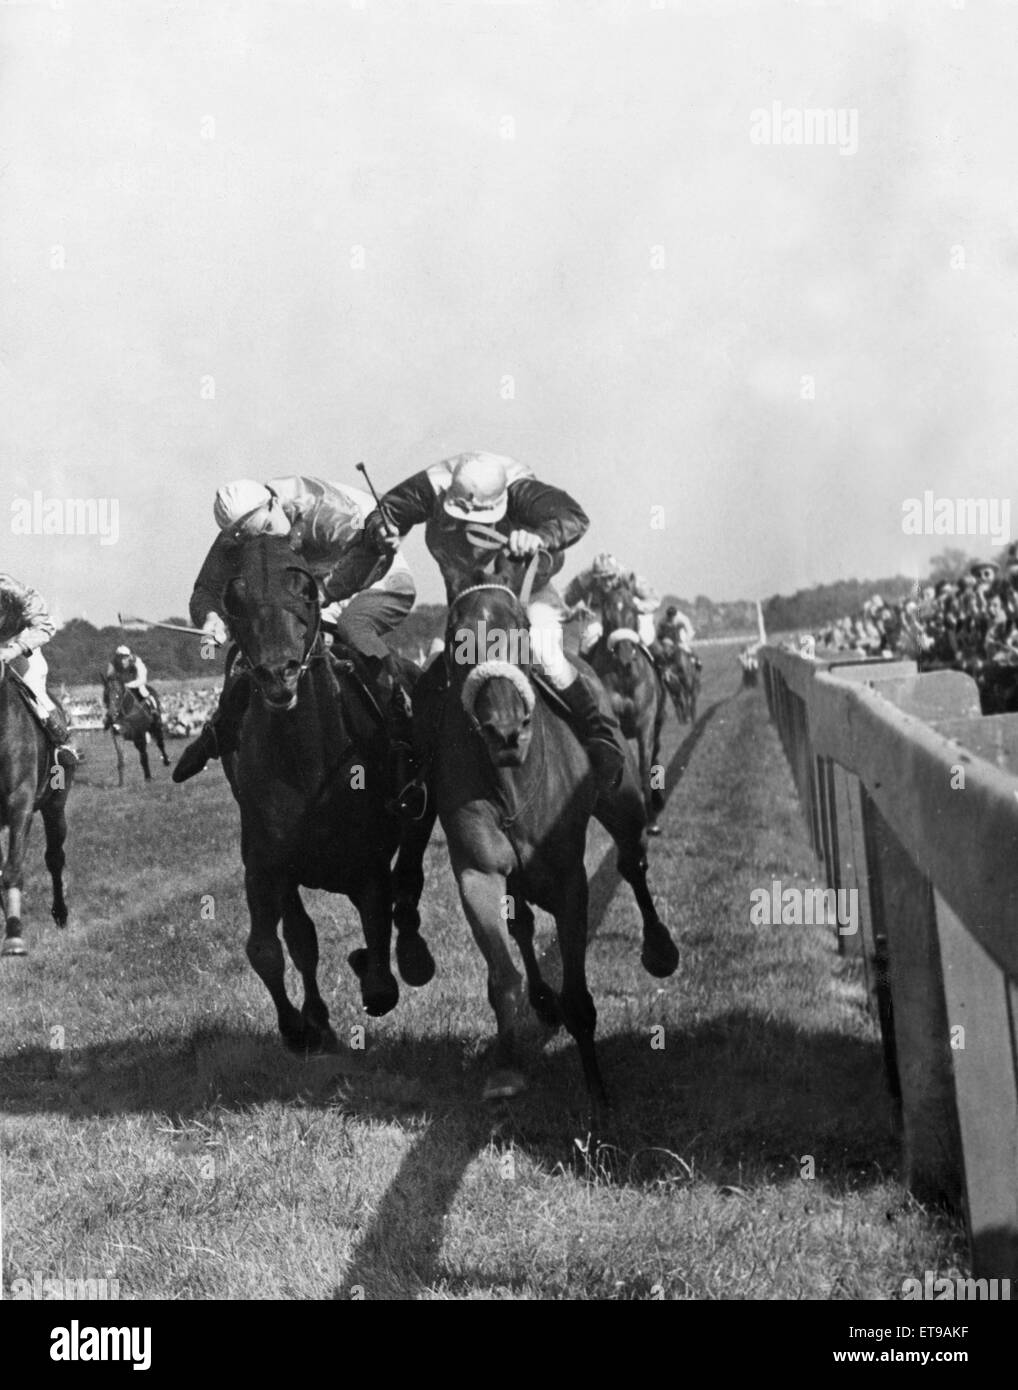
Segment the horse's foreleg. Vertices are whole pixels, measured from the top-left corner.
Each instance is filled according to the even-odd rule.
[[[64,845],[67,831],[65,808],[65,793],[60,793],[57,797],[44,803],[41,810],[46,838],[45,862],[51,878],[53,894],[51,912],[54,921],[59,928],[67,926],[68,910],[64,895],[63,874],[65,863]]]
[[[396,1006],[399,996],[398,984],[391,970],[390,953],[392,918],[392,881],[388,862],[381,861],[355,892],[349,894],[360,915],[366,946],[353,951],[349,957],[349,963],[360,981],[362,1000],[366,1012],[374,1017],[384,1015]]]
[[[511,875],[507,882],[507,890],[512,910],[509,915],[508,926],[509,933],[518,945],[525,969],[530,1003],[540,1021],[550,1028],[556,1028],[561,1025],[562,1019],[558,998],[541,974],[534,947],[535,920],[532,909],[515,877]]]
[[[318,939],[314,923],[305,909],[296,884],[283,889],[282,898],[283,937],[292,960],[301,975],[304,989],[304,1002],[301,1014],[304,1025],[304,1040],[307,1050],[338,1051],[338,1043],[329,1024],[328,1009],[319,991],[317,973],[319,960]]]
[[[470,928],[487,964],[488,972],[488,999],[496,1015],[497,1039],[495,1054],[495,1068],[487,1077],[483,1093],[485,1099],[514,1096],[525,1088],[526,1082],[517,1065],[516,1033],[522,998],[522,979],[513,961],[507,925],[505,876],[496,872],[487,873],[476,868],[464,868],[457,872],[460,897]]]
[[[117,762],[118,782],[118,787],[123,788],[125,781],[125,776],[124,755],[120,736],[111,728],[111,735],[113,740]]]
[[[402,824],[399,849],[392,875],[393,899],[393,923],[397,931],[396,956],[400,976],[407,984],[418,987],[427,984],[435,974],[435,962],[426,943],[420,934],[419,904],[424,885],[423,861],[435,820],[433,801],[429,794],[429,805],[423,817],[416,821],[407,821]]]
[[[307,1051],[304,1022],[301,1015],[288,998],[285,987],[285,967],[283,949],[276,930],[282,911],[279,888],[265,876],[246,866],[245,887],[251,920],[251,929],[246,945],[246,952],[251,965],[268,989],[276,1007],[280,1032],[289,1048],[299,1052]]]
[[[142,734],[135,741],[135,746],[138,752],[145,782],[151,780],[151,770],[148,756],[146,735]]]
[[[22,909],[23,863],[32,814],[32,795],[26,796],[19,792],[11,800],[8,807],[9,838],[7,858],[0,879],[5,895],[5,936],[0,951],[0,955],[21,956],[28,952],[23,936],[21,919]]]
[[[652,737],[651,731],[645,726],[640,729],[637,737],[640,783],[647,819],[647,833],[651,835],[660,835],[660,828],[657,823],[654,796],[651,783],[652,761],[650,745]]]
[[[577,869],[563,886],[562,907],[556,915],[556,925],[563,970],[563,979],[560,999],[564,1024],[576,1042],[591,1103],[593,1126],[598,1127],[600,1110],[607,1105],[607,1096],[597,1060],[594,1040],[597,1012],[586,981],[586,958],[588,923],[588,885],[581,858]]]

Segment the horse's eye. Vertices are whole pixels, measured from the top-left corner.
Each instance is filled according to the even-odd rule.
[[[528,714],[523,717],[521,721],[522,727],[527,728],[531,726],[532,721],[532,717]]]

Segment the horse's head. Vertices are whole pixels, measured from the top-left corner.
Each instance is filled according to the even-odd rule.
[[[224,587],[223,604],[234,639],[252,669],[252,676],[266,706],[276,711],[294,708],[297,700],[297,687],[318,636],[320,619],[319,594],[316,579],[291,548],[287,538],[265,535],[244,541],[238,572]]]
[[[486,576],[478,576],[478,582],[465,589],[450,606],[445,646],[454,691],[458,691],[463,708],[495,767],[521,767],[528,753],[532,736],[532,714],[537,699],[528,674],[531,663],[529,626],[525,610],[512,588]]]
[[[630,668],[637,658],[637,653],[641,643],[638,631],[639,614],[633,596],[625,585],[620,583],[608,590],[601,600],[604,642],[615,664],[621,668]]]

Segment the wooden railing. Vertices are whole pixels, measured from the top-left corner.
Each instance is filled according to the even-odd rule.
[[[913,662],[810,660],[767,646],[759,652],[767,700],[803,803],[810,839],[831,888],[856,891],[860,930],[852,936],[839,933],[840,950],[861,954],[871,1007],[880,1023],[889,1088],[900,1108],[906,1178],[917,1197],[961,1206],[967,1218],[975,1277],[1018,1279],[1018,775],[1018,715],[981,716],[977,688],[969,677],[953,670],[918,675]]]

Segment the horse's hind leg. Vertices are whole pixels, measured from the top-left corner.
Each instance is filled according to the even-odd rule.
[[[563,1022],[558,998],[541,974],[534,947],[535,921],[533,911],[514,876],[510,876],[506,883],[511,906],[508,923],[508,931],[518,945],[524,965],[528,986],[528,995],[531,1005],[540,1021],[550,1028],[558,1028]]]
[[[301,1014],[304,1026],[304,1039],[307,1050],[338,1051],[338,1043],[329,1022],[328,1010],[319,990],[317,978],[319,955],[317,934],[314,923],[305,909],[296,885],[290,885],[282,893],[283,936],[291,958],[301,975],[304,989],[304,1002]]]
[[[434,802],[429,790],[428,807],[420,820],[402,823],[399,850],[392,874],[393,902],[393,923],[397,931],[396,958],[400,976],[409,985],[419,987],[427,984],[435,974],[435,962],[427,945],[420,933],[420,919],[419,904],[424,885],[423,860],[435,820]]]
[[[5,892],[5,935],[0,954],[6,956],[21,956],[27,954],[27,947],[23,938],[21,921],[23,876],[23,861],[32,813],[32,797],[19,792],[12,798],[8,808],[9,837],[7,858],[0,881]]]
[[[170,764],[170,760],[165,747],[165,738],[163,726],[161,720],[157,719],[153,724],[151,732],[161,757],[162,765],[167,768]]]
[[[586,965],[588,900],[588,886],[581,856],[578,868],[563,886],[563,908],[556,916],[556,925],[563,969],[563,981],[560,999],[564,1024],[576,1042],[591,1103],[593,1126],[598,1127],[601,1110],[608,1102],[596,1054],[594,1039],[597,1015],[595,1006],[587,985]]]
[[[53,894],[51,912],[54,921],[58,927],[65,928],[68,918],[68,910],[64,895],[63,874],[65,863],[64,845],[67,831],[66,814],[66,793],[60,793],[51,800],[44,803],[41,809],[46,839],[45,862],[51,878]]]
[[[666,927],[659,917],[647,881],[647,841],[645,831],[645,815],[639,792],[633,783],[625,779],[617,791],[599,799],[595,807],[595,816],[613,838],[618,851],[617,867],[620,874],[631,887],[641,914],[642,924],[642,942],[641,963],[648,972],[657,977],[664,977],[673,973],[678,963],[678,952]]]
[[[381,1016],[392,1010],[398,1002],[399,988],[390,966],[390,953],[392,918],[392,890],[391,873],[387,862],[381,861],[372,873],[349,895],[360,915],[366,946],[353,951],[348,958],[351,967],[360,980],[362,1000],[366,1012],[372,1016]]]
[[[247,866],[245,872],[245,888],[251,919],[251,930],[246,945],[246,953],[253,968],[267,987],[276,1007],[280,1032],[287,1046],[298,1053],[308,1051],[304,1020],[287,996],[285,985],[285,966],[283,949],[277,933],[277,928],[282,912],[279,888],[266,876]]]

